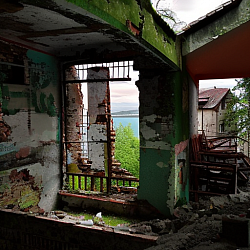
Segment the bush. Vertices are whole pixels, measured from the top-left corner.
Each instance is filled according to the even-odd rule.
[[[116,159],[121,163],[121,167],[127,170],[132,173],[135,177],[139,178],[139,163],[140,159],[139,146],[139,140],[136,136],[135,138],[133,130],[131,127],[131,124],[125,127],[120,123],[116,131],[115,153],[115,159]]]

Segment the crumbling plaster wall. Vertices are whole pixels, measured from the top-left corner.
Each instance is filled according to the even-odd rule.
[[[107,145],[108,136],[107,125],[107,112],[108,114],[107,107],[110,106],[108,95],[110,96],[108,85],[109,83],[106,81],[99,81],[95,82],[88,82],[88,103],[89,125],[88,139],[89,147],[89,159],[92,163],[90,168],[97,171],[107,171],[108,164]],[[109,79],[109,69],[104,67],[97,67],[88,69],[88,79]]]
[[[189,90],[189,127],[190,137],[197,134],[198,132],[198,111],[197,113],[198,107],[198,100],[199,90],[190,76],[188,74],[187,78]]]
[[[83,118],[83,110],[84,106],[83,101],[83,94],[81,90],[81,83],[70,83],[66,85],[65,116],[66,116],[65,127],[65,136],[64,140],[66,141],[65,145],[66,149],[66,164],[62,164],[67,168],[63,167],[63,172],[82,172],[77,168],[77,163],[79,159],[79,155],[82,155],[82,143],[81,126]],[[75,66],[71,66],[65,69],[65,77],[66,81],[75,80],[80,80],[78,75]]]
[[[1,195],[0,206],[11,206],[17,209],[27,210],[31,209],[36,210],[40,208],[47,210],[52,209],[57,201],[57,193],[60,187],[60,147],[59,143],[60,139],[60,110],[58,61],[54,57],[34,51],[22,48],[8,43],[0,42],[0,57],[2,68],[1,72],[0,93],[1,113],[0,120],[1,124],[7,124],[10,130],[6,140],[0,140],[0,193]],[[10,82],[14,75],[13,67],[15,67],[23,69],[23,75],[14,82]]]
[[[138,192],[138,198],[147,200],[154,206],[167,216],[171,215],[176,204],[184,203],[188,201],[188,142],[189,135],[188,126],[188,83],[182,79],[180,72],[170,73],[155,74],[149,71],[140,71],[140,78],[137,85],[139,89],[139,95],[140,105],[139,109],[140,145],[140,184]]]

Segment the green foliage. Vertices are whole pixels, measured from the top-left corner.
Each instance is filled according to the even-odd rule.
[[[134,136],[134,133],[131,127],[131,124],[125,127],[120,123],[116,131],[115,153],[115,159],[116,159],[121,163],[121,167],[127,170],[132,173],[135,177],[139,178],[139,159],[140,155],[139,150],[139,140],[138,138]]]
[[[249,107],[250,103],[250,78],[242,78],[244,79],[237,80],[237,85],[232,90],[237,92],[237,94],[233,94],[231,102],[227,105],[227,110],[225,122],[226,125],[231,127],[231,131],[234,132],[241,137],[246,137],[247,134],[250,130],[250,115],[249,117],[250,111]]]
[[[102,212],[102,218],[105,225],[110,226],[114,226],[123,225],[128,226],[135,223],[139,223],[140,221],[137,219],[128,218],[123,216],[119,216],[110,214],[103,214]],[[67,214],[80,219],[85,220],[93,219],[94,218],[96,214],[92,212],[88,211],[89,212],[76,212],[70,211],[72,212],[67,212]]]

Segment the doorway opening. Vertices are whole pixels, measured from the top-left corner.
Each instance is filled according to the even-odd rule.
[[[137,193],[137,188],[139,184],[139,178],[129,171],[129,169],[124,168],[122,163],[116,157],[116,129],[123,125],[115,123],[112,114],[112,106],[116,102],[112,102],[112,97],[117,100],[117,92],[121,85],[120,96],[124,96],[124,85],[133,85],[132,80],[134,80],[133,61],[123,61],[95,64],[81,64],[68,67],[65,71],[65,96],[64,149],[64,186],[71,191],[85,193],[94,192],[101,193],[114,191],[119,192]],[[115,112],[125,112],[127,109]],[[138,153],[139,151],[139,142],[138,144]],[[122,101],[119,105],[122,106]],[[139,141],[138,135],[137,140]]]

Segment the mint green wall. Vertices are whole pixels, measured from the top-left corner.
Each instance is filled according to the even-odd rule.
[[[1,62],[0,75],[6,77],[1,77],[0,81],[0,101],[2,108],[0,112],[0,120],[10,131],[6,140],[0,139],[0,176],[2,181],[0,183],[0,191],[4,193],[3,198],[0,202],[0,208],[8,204],[13,204],[16,209],[37,209],[38,206],[46,210],[52,210],[57,201],[57,195],[61,185],[60,180],[61,166],[60,162],[61,156],[60,141],[61,89],[59,73],[59,64],[56,58],[36,51],[24,49],[12,44],[5,45],[2,51],[0,42],[0,55],[4,55],[4,59]],[[15,78],[15,82],[8,80],[14,77],[15,72],[10,70],[14,66],[22,71],[19,78]],[[13,61],[13,55],[18,55],[18,61]],[[0,128],[0,136],[3,132]],[[27,176],[23,179],[19,176]]]
[[[188,166],[187,162],[188,158],[188,90],[186,83],[183,80],[180,72],[172,73],[167,73],[156,76],[148,76],[147,73],[140,72],[140,79],[137,83],[140,93],[140,106],[139,110],[140,114],[140,139],[141,143],[140,158],[140,184],[138,194],[138,199],[145,199],[166,216],[170,216],[173,212],[174,206],[188,202]]]

